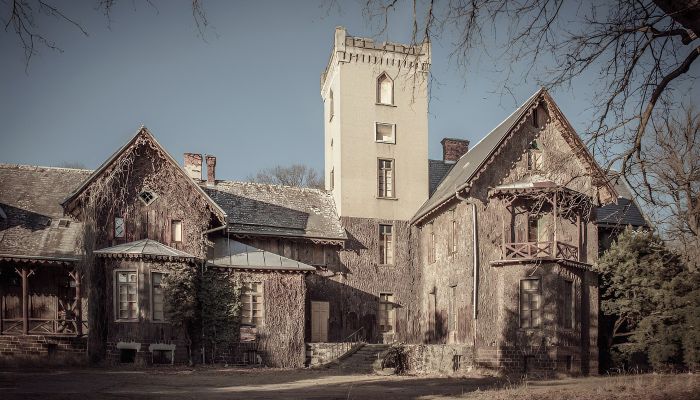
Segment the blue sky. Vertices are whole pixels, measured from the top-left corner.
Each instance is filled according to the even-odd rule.
[[[75,161],[94,169],[133,134],[144,123],[179,161],[184,151],[217,155],[217,178],[242,179],[262,168],[301,162],[321,170],[323,163],[323,123],[318,81],[330,54],[335,26],[342,25],[354,36],[371,36],[377,30],[365,22],[359,2],[343,2],[342,7],[328,9],[322,0],[302,1],[204,2],[210,25],[203,40],[197,33],[188,0],[154,2],[156,8],[137,2],[117,2],[109,23],[91,0],[64,2],[64,12],[81,23],[90,34],[86,37],[73,27],[46,17],[39,20],[42,31],[63,49],[63,53],[41,48],[25,73],[23,54],[14,36],[0,33],[0,162],[51,165]],[[440,140],[444,137],[463,137],[475,143],[538,89],[534,81],[515,86],[512,97],[499,95],[500,84],[505,78],[504,68],[481,52],[475,52],[473,68],[465,73],[450,62],[451,40],[447,37],[433,44],[432,74],[436,80],[430,105],[430,158],[441,158]],[[591,84],[577,81],[572,87],[551,93],[579,133],[589,124]],[[409,41],[410,10],[400,10],[391,21],[391,30],[379,40]]]

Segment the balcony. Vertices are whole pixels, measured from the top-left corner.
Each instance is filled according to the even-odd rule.
[[[575,246],[566,243],[554,241],[546,241],[544,242],[534,242],[504,243],[503,248],[503,260],[510,260],[537,259],[563,259],[573,261],[580,261],[579,254],[579,249]]]

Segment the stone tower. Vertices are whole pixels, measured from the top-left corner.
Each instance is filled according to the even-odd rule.
[[[335,29],[334,46],[329,62],[321,78],[321,93],[324,103],[325,145],[325,188],[333,193],[338,213],[341,217],[372,218],[387,220],[409,220],[428,196],[428,155],[427,82],[431,59],[429,42],[417,47],[388,43],[376,44],[370,39],[349,36],[343,27]]]

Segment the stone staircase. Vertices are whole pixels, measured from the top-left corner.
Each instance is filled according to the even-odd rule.
[[[388,344],[364,344],[352,354],[336,362],[334,362],[326,366],[326,368],[338,370],[346,374],[372,374],[381,369],[381,360],[380,355],[391,346]]]

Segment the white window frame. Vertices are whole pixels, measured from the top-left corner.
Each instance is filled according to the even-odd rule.
[[[151,271],[150,274],[150,313],[151,321],[158,323],[164,323],[168,321],[165,317],[165,305],[164,294],[162,294],[162,279],[168,274],[161,271]],[[159,286],[161,289],[161,293],[163,296],[163,319],[155,319],[154,292],[154,282],[153,277],[156,273],[161,275],[161,283]]]
[[[380,261],[379,264],[382,265],[394,265],[395,247],[395,243],[394,226],[390,224],[379,224]],[[385,226],[389,228],[389,235],[390,239],[386,241],[386,236],[388,236],[384,234],[384,230]],[[390,245],[386,246],[388,242]]]
[[[394,159],[386,158],[378,158],[376,162],[377,174],[377,198],[382,199],[396,199],[396,165]],[[383,179],[384,185],[382,188],[384,189],[384,194],[381,193],[380,188],[380,176],[384,170],[381,168],[382,161],[389,161],[391,164],[391,186],[387,185],[386,173],[382,175]],[[387,195],[390,187],[391,195]]]
[[[113,272],[113,299],[115,322],[139,322],[140,312],[139,283],[139,274],[138,269],[115,269]],[[136,318],[127,318],[125,319],[120,317],[120,311],[119,286],[118,275],[121,273],[127,273],[127,281],[128,279],[128,274],[133,272],[136,276],[135,289]]]
[[[172,219],[171,222],[171,237],[170,239],[171,243],[181,243],[183,240],[183,232],[184,232],[182,219]],[[180,236],[179,240],[175,240],[175,222],[179,223],[179,236]]]
[[[390,77],[388,73],[382,71],[377,77],[375,82],[376,96],[376,104],[383,105],[394,106],[395,100],[395,89],[394,80]],[[380,82],[384,76],[390,83],[390,103],[382,102],[381,93],[381,84]]]
[[[243,286],[241,296],[243,297],[250,296],[251,292],[247,291],[248,285],[255,284],[259,284],[260,291],[255,293],[259,293],[261,307],[260,324],[253,323],[252,309],[248,311],[250,311],[250,318],[248,318],[244,315],[245,311],[244,306],[248,299],[242,299],[242,305],[241,322],[245,324],[251,325],[256,327],[261,327],[265,325],[265,318],[266,312],[265,308],[264,291],[264,286],[262,281],[248,281],[243,283]],[[253,303],[251,297],[250,299],[251,308]]]
[[[396,125],[395,123],[391,123],[375,121],[374,124],[374,138],[373,138],[376,143],[395,144],[396,144]],[[392,136],[390,140],[382,140],[378,139],[378,129],[379,125],[390,126],[391,126],[392,130]]]

